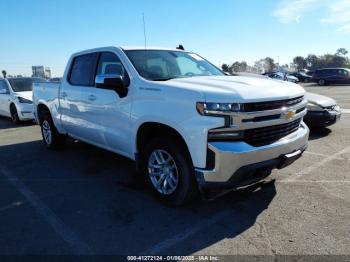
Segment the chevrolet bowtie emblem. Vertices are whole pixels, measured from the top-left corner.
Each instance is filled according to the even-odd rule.
[[[288,120],[290,120],[295,116],[296,112],[294,111],[287,111],[285,114],[285,118]]]

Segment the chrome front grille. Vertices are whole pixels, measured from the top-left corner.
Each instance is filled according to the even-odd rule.
[[[208,141],[243,141],[252,146],[262,146],[272,144],[298,130],[301,124],[303,118],[307,112],[307,100],[305,100],[303,96],[301,96],[291,99],[263,102],[241,104],[241,112],[236,112],[229,115],[230,119],[230,124],[223,127],[209,130]]]
[[[304,98],[305,97],[301,96],[295,98],[282,100],[272,101],[263,102],[247,103],[243,104],[241,110],[243,112],[249,112],[262,111],[278,109],[285,107],[288,107],[296,105],[301,102],[302,102]]]

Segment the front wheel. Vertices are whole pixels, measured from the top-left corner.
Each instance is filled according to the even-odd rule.
[[[17,109],[15,105],[13,104],[11,104],[10,109],[11,117],[12,121],[14,124],[18,124],[20,123],[20,119],[19,118]]]
[[[179,144],[169,139],[154,139],[147,147],[145,154],[146,173],[149,184],[153,191],[160,199],[173,206],[180,206],[194,199],[198,191],[194,175],[194,169],[188,153],[184,146],[179,146]]]
[[[65,137],[58,133],[57,129],[55,127],[51,117],[49,113],[45,111],[42,115],[41,120],[41,131],[43,139],[43,141],[47,148],[52,149],[56,149],[60,148],[64,145],[65,139]]]

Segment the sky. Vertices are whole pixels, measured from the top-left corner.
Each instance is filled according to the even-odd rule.
[[[144,46],[144,40],[142,16],[144,12],[146,25],[147,45],[173,48],[181,44],[188,50],[198,53],[219,66],[223,63],[231,63],[235,61],[246,61],[251,64],[260,59],[269,56],[281,64],[290,63],[296,55],[335,53],[338,48],[344,47],[350,51],[350,0],[148,0],[0,0],[1,9],[0,20],[1,27],[0,42],[0,70],[6,69],[9,74],[31,76],[31,65],[43,65],[51,67],[53,76],[61,76],[70,55],[75,52],[91,48],[107,46]]]

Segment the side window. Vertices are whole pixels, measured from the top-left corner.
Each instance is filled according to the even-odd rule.
[[[7,85],[4,80],[0,80],[0,89],[5,89],[8,93],[9,91],[9,89]]]
[[[108,52],[103,52],[105,53],[101,53],[100,57],[97,71],[97,75],[106,74],[116,74],[121,76],[125,76],[125,70],[120,60],[114,53]]]
[[[97,54],[96,53],[92,53],[92,54],[83,55],[75,57],[72,64],[70,76],[69,81],[72,85],[87,86],[92,86],[94,85],[93,81],[95,66]]]
[[[331,69],[330,71],[329,69],[329,74],[334,75],[338,75],[339,74],[337,69]]]

